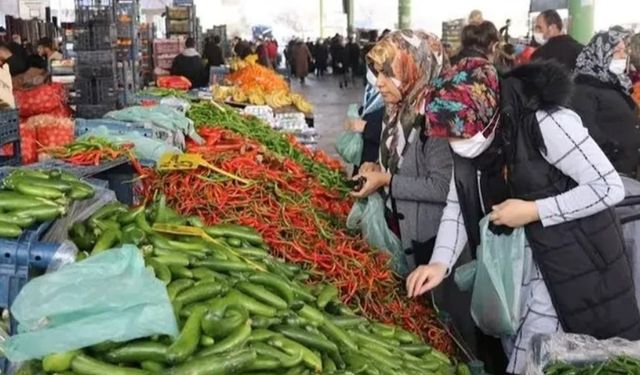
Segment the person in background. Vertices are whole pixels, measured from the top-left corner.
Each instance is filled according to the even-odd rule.
[[[25,45],[25,52],[27,55],[26,61],[29,68],[35,68],[45,70],[47,69],[47,63],[45,59],[37,53],[36,48],[31,43],[27,42]]]
[[[309,72],[309,62],[312,58],[311,54],[307,46],[302,40],[298,40],[293,47],[292,54],[293,68],[294,74],[300,81],[301,85],[305,85],[306,77]]]
[[[18,34],[13,34],[12,37],[12,42],[8,45],[11,50],[13,54],[20,56],[25,60],[28,58],[27,54],[24,47],[23,48],[22,40],[21,36]]]
[[[484,21],[478,24],[469,24],[464,27],[461,34],[461,51],[451,59],[451,63],[455,64],[464,58],[475,57],[483,58],[489,60],[495,55],[497,47],[500,41],[498,31],[493,23],[488,21]]]
[[[484,21],[482,12],[479,10],[474,10],[469,14],[467,22],[470,25],[476,25],[480,24]]]
[[[356,80],[355,79],[359,73],[360,67],[360,62],[362,57],[361,54],[361,50],[360,46],[358,42],[354,41],[353,37],[350,37],[346,48],[348,56],[348,60],[349,64],[348,67],[350,70],[352,83],[355,85]]]
[[[519,322],[514,335],[501,337],[509,360],[508,368],[493,373],[523,374],[532,338],[538,334],[552,334],[559,331],[589,335],[601,339],[620,337],[635,341],[640,339],[640,320],[632,276],[614,206],[624,198],[625,192],[620,177],[574,112],[566,108],[572,89],[571,79],[565,69],[553,62],[533,63],[516,68],[499,79],[496,69],[485,60],[470,58],[463,60],[437,80],[425,111],[429,137],[448,139],[454,155],[454,172],[433,255],[429,263],[416,269],[406,280],[408,297],[417,297],[437,286],[454,271],[454,266],[466,244],[475,250],[481,243],[480,219],[487,217],[490,223],[488,230],[498,235],[508,235],[516,228],[524,228],[526,241],[524,248],[524,272],[519,292]]]
[[[561,64],[570,71],[574,70],[577,58],[584,46],[570,36],[563,33],[563,22],[559,14],[554,10],[546,10],[539,14],[536,19],[534,34],[534,39],[541,47],[536,50],[531,58],[534,60],[555,60]]]
[[[244,59],[251,54],[252,54],[251,44],[247,41],[242,40],[240,37],[234,37],[235,41],[234,45],[233,50],[236,56],[241,59]]]
[[[329,44],[321,39],[318,39],[314,47],[314,57],[316,68],[316,76],[323,77],[327,69],[328,60],[329,54]]]
[[[273,68],[276,70],[279,64],[278,57],[278,43],[275,38],[271,37],[270,36],[267,40],[267,54]]]
[[[258,56],[258,63],[263,66],[269,68],[271,68],[271,61],[269,58],[268,52],[267,45],[264,39],[261,38],[257,40],[256,53]]]
[[[63,56],[60,52],[55,49],[52,39],[47,37],[42,37],[38,42],[37,50],[38,48],[38,54],[46,59],[48,64],[53,61],[62,60]]]
[[[220,45],[221,41],[220,36],[214,34],[213,38],[205,37],[204,57],[208,62],[208,67],[214,67],[221,66],[225,64],[223,51]]]
[[[342,75],[339,86],[341,88],[346,88],[348,87],[350,71],[353,64],[351,60],[352,56],[350,52],[351,44],[354,42],[350,36],[347,40],[341,39],[341,47],[342,57],[341,59],[342,67],[341,71]]]
[[[27,71],[29,67],[25,59],[21,56],[12,52],[10,45],[5,42],[0,42],[0,61],[2,65],[6,64],[9,66],[9,70],[12,77],[17,76]]]
[[[357,175],[362,164],[369,163],[368,165],[377,164],[379,158],[380,142],[385,111],[384,101],[376,84],[376,76],[368,67],[365,76],[366,81],[363,104],[360,110],[360,114],[361,118],[347,120],[346,128],[358,132],[362,132],[363,142],[363,146],[360,165],[354,166],[353,175]]]
[[[315,59],[314,61],[313,57],[315,54],[315,48],[314,44],[311,39],[312,38],[307,38],[306,42],[305,43],[309,52],[310,52],[310,56],[308,59],[308,66],[309,68],[308,73],[314,74],[316,68],[315,65]]]
[[[174,58],[170,71],[172,75],[185,76],[192,84],[192,88],[197,88],[206,86],[208,84],[207,80],[208,74],[206,73],[202,58],[195,48],[195,42],[194,38],[190,37],[185,40],[185,50]]]
[[[331,47],[330,51],[332,64],[332,74],[336,76],[340,76],[344,74],[344,49],[343,39],[340,34],[336,34],[331,41]]]
[[[506,26],[501,27],[499,31],[499,35],[501,36],[503,42],[507,44],[511,42],[510,40],[511,38],[509,33],[509,29],[511,25],[511,20],[507,18],[505,25]]]
[[[593,138],[604,152],[619,173],[636,178],[638,170],[640,143],[640,120],[637,115],[637,107],[631,96],[632,83],[627,75],[627,64],[628,58],[627,49],[632,33],[619,27],[614,27],[607,31],[596,34],[578,57],[575,72],[576,87],[571,106],[579,115]]]

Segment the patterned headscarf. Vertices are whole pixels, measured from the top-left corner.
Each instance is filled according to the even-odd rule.
[[[424,94],[428,89],[430,81],[440,73],[444,65],[448,65],[441,42],[435,35],[419,31],[406,30],[391,32],[375,45],[367,55],[367,60],[373,71],[377,74],[381,73],[395,82],[402,96],[401,102],[394,104],[386,104],[384,121],[380,152],[380,163],[383,168],[393,173],[397,171],[407,144],[413,140],[412,133],[416,132],[416,120]]]
[[[470,138],[482,131],[495,119],[499,109],[499,82],[497,70],[488,60],[480,58],[468,58],[462,60],[433,81],[431,94],[427,99],[425,111],[428,136],[439,137]]]
[[[634,35],[631,39],[630,44],[630,63],[634,66],[636,70],[640,70],[640,33]]]
[[[610,63],[613,59],[614,49],[621,42],[629,43],[632,33],[620,27],[613,27],[607,31],[597,33],[585,47],[578,57],[576,63],[576,67],[574,71],[575,75],[585,75],[593,77],[605,83],[621,86],[625,91],[630,92],[632,85],[630,78],[625,74],[617,75],[609,70]]]

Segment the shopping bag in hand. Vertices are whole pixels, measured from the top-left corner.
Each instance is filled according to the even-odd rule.
[[[363,148],[363,138],[361,133],[349,131],[344,131],[339,137],[336,143],[336,150],[345,162],[357,166],[361,165],[361,160]]]
[[[471,315],[477,325],[485,334],[498,337],[514,335],[519,324],[520,314],[521,285],[524,271],[530,260],[525,251],[525,233],[523,228],[517,228],[511,234],[496,235],[489,228],[489,220],[486,216],[480,221],[481,241],[477,251],[477,260],[458,268],[455,277],[456,283],[463,289],[468,288],[470,284],[470,279],[473,278],[473,289],[471,303]],[[472,270],[475,266],[475,276]]]
[[[360,230],[368,244],[375,248],[388,252],[391,257],[392,268],[397,275],[405,276],[408,272],[408,264],[402,248],[400,239],[390,230],[387,224],[384,213],[384,201],[378,192],[364,199],[358,200],[354,205],[347,219],[346,227],[353,230],[357,229]]]

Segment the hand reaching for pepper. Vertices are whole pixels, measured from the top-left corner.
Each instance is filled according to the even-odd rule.
[[[391,181],[391,174],[383,172],[362,172],[357,176],[353,178],[357,180],[363,176],[365,180],[364,184],[360,190],[350,193],[353,197],[358,198],[365,198],[379,190],[382,187],[388,186]]]

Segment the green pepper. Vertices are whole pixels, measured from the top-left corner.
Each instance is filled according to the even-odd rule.
[[[149,341],[138,341],[136,342],[132,342],[108,352],[103,356],[107,361],[118,364],[121,363],[138,363],[142,361],[153,361],[163,363],[167,361],[167,346],[157,342]]]
[[[71,367],[71,363],[74,358],[81,352],[77,351],[67,351],[69,352],[50,354],[43,358],[42,363],[43,370],[47,372],[61,372],[68,371]]]
[[[168,267],[164,264],[159,262],[153,258],[146,258],[145,263],[152,267],[157,278],[164,282],[166,286],[171,282],[172,278],[171,273]]]
[[[321,290],[317,297],[316,304],[320,309],[324,309],[329,302],[333,299],[338,298],[338,288],[331,284],[328,284]]]
[[[228,288],[226,285],[216,281],[211,281],[195,286],[191,287],[181,292],[175,297],[175,301],[177,301],[185,305],[196,302],[202,301],[218,296],[227,292]]]
[[[204,349],[197,354],[198,357],[205,357],[211,355],[229,351],[241,347],[248,339],[251,333],[251,329],[250,322],[248,321],[237,328],[226,337],[212,346]]]
[[[285,300],[287,304],[291,304],[294,299],[294,295],[291,284],[285,279],[279,276],[272,274],[264,272],[256,272],[249,277],[249,281],[256,284],[261,285],[267,288],[271,289],[278,294],[281,298]]]
[[[246,323],[249,318],[249,313],[242,305],[226,305],[223,311],[216,311],[213,309],[205,315],[202,321],[202,331],[216,339],[223,338],[227,336],[243,324]]]
[[[239,373],[256,360],[257,356],[254,350],[243,350],[231,353],[202,356],[189,360],[188,362],[177,367],[172,368],[166,371],[165,375],[200,375],[223,374],[234,374]]]
[[[170,300],[174,300],[177,295],[181,292],[193,286],[195,281],[188,279],[180,279],[173,281],[167,286],[167,290]]]
[[[302,360],[304,364],[313,370],[317,372],[322,372],[322,359],[312,351],[306,347],[300,344],[281,335],[272,337],[268,340],[269,344],[282,350],[291,355],[295,355],[298,351],[302,352]]]
[[[194,310],[187,320],[180,333],[177,339],[167,350],[167,361],[174,364],[183,362],[196,351],[197,348],[200,341],[201,331],[201,322],[207,310],[205,307],[201,307]]]
[[[79,354],[71,361],[71,368],[75,373],[89,375],[147,375],[148,373],[142,370],[111,365],[97,360],[83,354]]]
[[[238,290],[256,299],[261,302],[265,303],[278,309],[282,310],[287,308],[287,302],[275,294],[260,285],[255,285],[248,282],[242,282],[242,281],[234,285]]]
[[[318,350],[325,353],[338,353],[338,346],[324,337],[306,330],[294,327],[282,326],[277,326],[272,328],[286,337],[299,343],[311,349]]]
[[[121,236],[121,231],[113,229],[115,230],[110,230],[103,232],[97,240],[91,252],[92,256],[99,254],[99,253],[112,248],[118,241]]]

